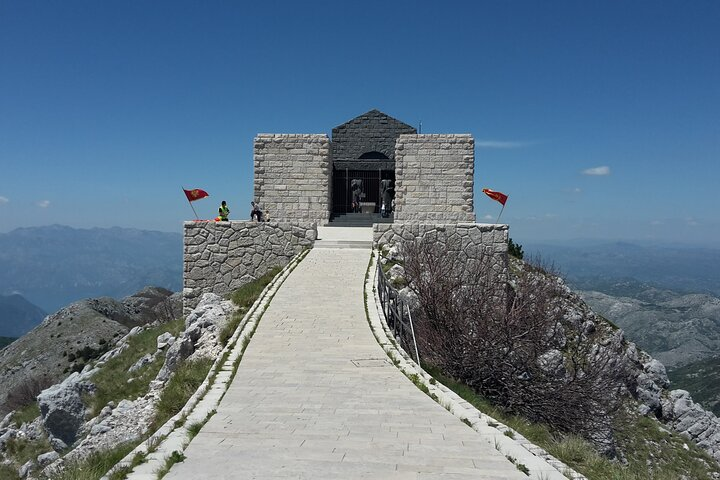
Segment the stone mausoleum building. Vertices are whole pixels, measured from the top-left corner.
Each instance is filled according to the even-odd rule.
[[[254,197],[275,221],[312,221],[322,226],[352,214],[356,223],[364,219],[367,225],[384,222],[474,222],[473,200],[474,140],[469,134],[418,134],[415,128],[378,110],[372,110],[332,129],[332,140],[324,134],[260,134],[254,140]]]
[[[373,226],[373,246],[397,243],[400,239],[427,238],[458,252],[469,261],[491,258],[496,275],[504,276],[507,264],[507,225],[476,224],[473,201],[474,187],[474,140],[470,134],[419,134],[414,127],[377,110],[371,110],[332,129],[332,139],[325,134],[258,134],[254,140],[254,198],[269,215],[271,221],[184,222],[184,265],[183,286],[184,308],[186,313],[197,305],[202,294],[209,292],[225,295],[263,275],[273,267],[286,265],[301,250],[315,246],[319,226]]]

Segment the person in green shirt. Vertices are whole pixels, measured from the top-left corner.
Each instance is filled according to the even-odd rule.
[[[219,206],[219,215],[220,221],[228,221],[228,217],[230,212],[230,210],[227,206],[226,201],[222,200],[220,208]]]

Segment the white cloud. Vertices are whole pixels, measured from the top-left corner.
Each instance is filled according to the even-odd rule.
[[[660,220],[653,220],[649,223],[653,226],[659,226],[664,225],[664,222]]]
[[[45,208],[49,207],[50,203],[50,201],[48,200],[44,200],[36,202],[36,205],[41,208]]]
[[[1,196],[0,197],[0,205],[6,204],[9,203],[9,199],[7,197]]]
[[[603,176],[610,175],[610,168],[607,166],[601,166],[597,167],[591,168],[585,170],[582,172],[584,175],[597,176]]]
[[[686,219],[686,223],[688,226],[693,227],[699,226],[699,223],[693,218],[691,217]]]
[[[491,220],[496,218],[489,214],[487,214],[481,218],[483,218],[483,219],[487,220]]]
[[[477,140],[474,145],[479,148],[488,148],[503,149],[522,148],[532,144],[528,142],[516,141],[508,141],[486,140]]]
[[[580,193],[582,192],[581,188],[577,187],[576,187],[571,191],[574,193]]]

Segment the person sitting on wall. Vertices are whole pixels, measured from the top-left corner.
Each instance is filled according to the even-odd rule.
[[[227,205],[226,201],[222,200],[221,205],[218,210],[219,214],[218,217],[219,221],[228,221],[228,218],[230,211]]]
[[[262,218],[262,212],[260,209],[259,204],[257,204],[253,201],[251,201],[251,207],[252,205],[251,214],[251,220],[255,219],[259,222],[263,221]]]

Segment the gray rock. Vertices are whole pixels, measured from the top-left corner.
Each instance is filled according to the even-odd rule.
[[[661,362],[655,359],[651,359],[649,362],[643,365],[645,371],[649,378],[661,388],[667,388],[670,384],[665,367]]]
[[[539,356],[537,360],[538,366],[546,373],[552,376],[558,377],[562,377],[566,374],[564,363],[563,353],[556,349],[552,349]]]
[[[162,350],[171,345],[175,342],[175,337],[170,334],[169,332],[165,332],[157,337],[157,349]]]
[[[4,449],[5,448],[5,444],[10,440],[16,438],[17,434],[17,430],[10,428],[9,428],[1,435],[0,436],[0,450]]]
[[[10,411],[0,422],[0,429],[3,429],[9,426],[12,420],[13,414],[14,416],[15,411]]]
[[[97,435],[105,433],[111,430],[112,429],[108,426],[103,424],[97,424],[92,427],[90,431],[90,435]]]
[[[636,398],[641,404],[646,406],[649,410],[654,412],[661,410],[661,395],[662,389],[653,380],[651,376],[646,373],[641,373],[637,378]],[[648,412],[641,410],[643,414]]]
[[[72,444],[76,439],[76,435],[84,420],[85,410],[81,395],[92,390],[93,385],[80,380],[81,376],[75,373],[62,382],[41,392],[38,396],[38,403],[45,428],[52,436],[60,439],[67,444]]]
[[[68,447],[68,446],[65,442],[58,438],[50,436],[52,437],[49,438],[49,442],[51,446],[56,452],[60,452],[65,451]]]
[[[30,472],[34,469],[34,464],[32,460],[30,460],[24,464],[18,471],[18,474],[21,479],[27,477]]]
[[[60,455],[56,451],[52,451],[39,455],[37,458],[37,462],[41,467],[45,467],[56,460],[60,458]]]
[[[155,359],[154,354],[150,354],[148,353],[142,357],[134,364],[128,369],[128,373],[132,373],[152,363]]]
[[[156,377],[156,379],[164,382],[168,380],[170,376],[177,368],[181,362],[192,354],[194,350],[194,343],[189,337],[183,337],[177,341],[169,348],[165,358],[165,362],[163,366]]]

